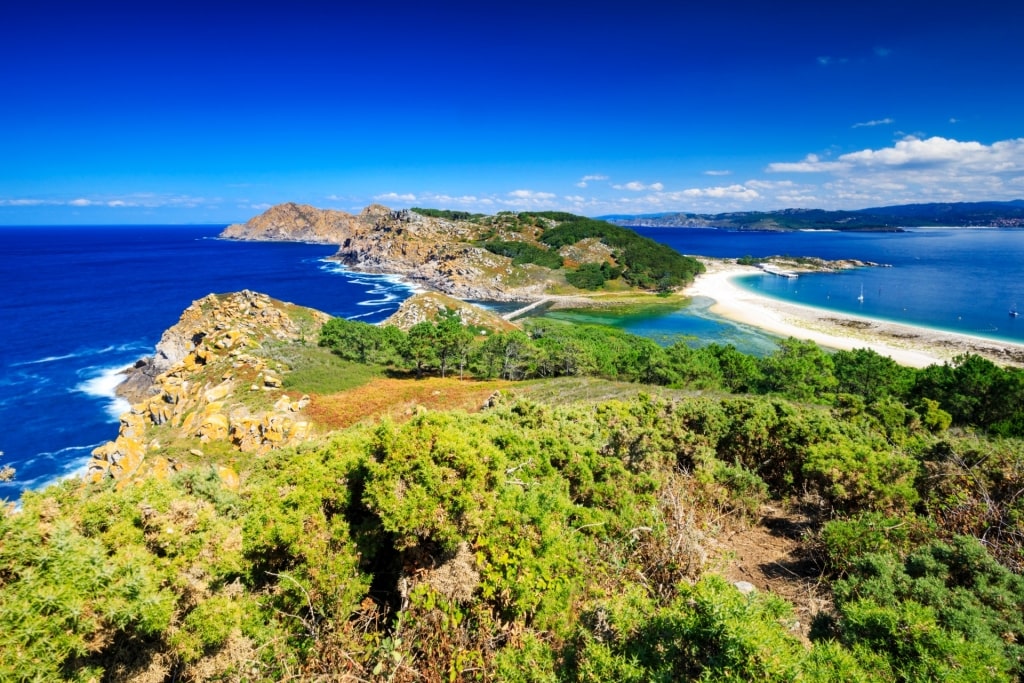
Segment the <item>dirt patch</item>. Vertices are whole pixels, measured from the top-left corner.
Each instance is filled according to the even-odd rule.
[[[512,385],[505,381],[480,381],[451,378],[404,379],[380,378],[354,389],[337,394],[322,396],[313,396],[306,412],[317,424],[332,429],[342,429],[368,419],[387,416],[399,421],[414,415],[418,407],[441,411],[452,410],[464,410],[471,413],[481,409],[491,395],[498,391],[507,392]]]
[[[831,608],[831,597],[820,576],[820,570],[807,551],[802,539],[813,525],[813,521],[801,513],[765,505],[759,524],[727,532],[716,539],[718,546],[717,556],[723,564],[721,572],[730,582],[747,581],[761,591],[778,595],[794,605],[794,616],[797,622],[793,633],[809,645],[808,633],[814,616]]]

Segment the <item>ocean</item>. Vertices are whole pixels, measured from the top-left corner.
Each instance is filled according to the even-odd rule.
[[[0,287],[0,425],[0,464],[16,468],[16,481],[0,484],[0,500],[15,500],[23,489],[34,489],[83,470],[93,448],[117,436],[118,417],[129,405],[113,395],[119,371],[142,356],[150,355],[164,330],[174,324],[191,302],[208,294],[248,289],[341,316],[375,322],[388,317],[412,291],[394,277],[348,273],[337,263],[325,261],[338,247],[321,245],[227,241],[215,239],[224,226],[123,226],[115,227],[0,227]]]
[[[98,227],[0,228],[0,284],[0,424],[0,464],[16,468],[16,481],[0,485],[0,499],[15,500],[23,489],[34,489],[83,470],[92,449],[117,435],[118,415],[129,406],[113,396],[119,370],[152,351],[164,330],[174,324],[189,303],[208,294],[249,289],[341,316],[376,322],[392,314],[412,290],[396,278],[350,273],[327,259],[336,247],[288,243],[235,242],[215,239],[224,226],[122,226]],[[718,230],[642,228],[637,231],[685,253],[724,257],[784,255],[858,259],[890,264],[893,268],[865,268],[836,274],[802,275],[797,281],[765,275],[745,279],[744,285],[769,296],[830,309],[1024,343],[1024,319],[1007,315],[1013,305],[1024,307],[1024,229],[917,229],[903,233],[743,233]],[[775,339],[756,330],[716,318],[708,312],[709,300],[697,300],[689,309],[673,313],[612,318],[598,314],[556,314],[572,320],[606,323],[668,343],[681,339],[693,344],[731,343],[747,353],[764,354],[774,349]],[[864,302],[856,299],[863,286]]]

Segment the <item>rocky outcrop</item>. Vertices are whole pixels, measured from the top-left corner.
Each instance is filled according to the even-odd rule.
[[[519,328],[497,314],[480,307],[472,305],[445,295],[436,293],[422,293],[413,296],[406,300],[395,313],[383,322],[384,325],[393,325],[406,331],[418,323],[425,321],[432,321],[448,311],[456,312],[463,324],[470,327],[495,332],[511,331]]]
[[[331,244],[340,244],[351,235],[355,223],[359,223],[357,217],[342,211],[319,209],[309,205],[292,203],[284,203],[273,207],[243,224],[234,224],[225,229],[220,236],[225,238],[245,240],[278,241],[294,241]]]
[[[485,234],[494,232],[494,228],[473,223],[425,216],[411,211],[395,211],[378,204],[368,206],[357,216],[337,211],[316,209],[307,205],[285,204],[274,207],[246,223],[231,226],[222,233],[221,237],[239,239],[325,242],[339,245],[339,250],[333,258],[357,271],[400,275],[431,290],[464,299],[499,300],[528,300],[537,298],[553,287],[567,288],[563,273],[531,264],[514,265],[510,258],[494,254],[476,245]]]
[[[96,481],[108,476],[123,481],[139,476],[166,475],[195,460],[206,445],[247,453],[259,453],[300,442],[310,436],[310,425],[302,413],[309,398],[296,398],[284,393],[281,375],[287,368],[266,351],[272,345],[315,338],[329,315],[274,300],[263,294],[245,291],[224,296],[210,295],[191,304],[177,324],[165,332],[154,356],[138,363],[125,383],[137,397],[131,409],[121,416],[118,438],[95,449],[87,470],[87,478]]]

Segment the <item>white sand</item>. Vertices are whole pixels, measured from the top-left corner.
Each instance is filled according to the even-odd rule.
[[[716,303],[709,309],[719,316],[755,327],[776,335],[812,341],[824,347],[847,350],[869,348],[906,366],[921,367],[944,362],[960,354],[969,352],[986,357],[1001,365],[1024,366],[1024,345],[888,322],[779,301],[743,290],[732,282],[733,277],[762,272],[756,268],[713,259],[702,259],[707,269],[684,293],[689,296],[711,297]]]

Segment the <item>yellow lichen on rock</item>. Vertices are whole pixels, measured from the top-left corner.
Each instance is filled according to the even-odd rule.
[[[310,398],[295,399],[284,393],[281,372],[288,369],[275,362],[272,372],[260,350],[266,345],[315,337],[320,326],[329,318],[326,314],[285,304],[260,293],[245,291],[221,296],[210,295],[193,303],[182,315],[178,323],[164,334],[153,359],[140,361],[127,383],[136,399],[130,411],[123,413],[117,439],[95,449],[87,470],[87,479],[97,481],[109,476],[122,481],[143,476],[165,477],[185,466],[179,459],[208,458],[196,445],[222,443],[224,448],[256,454],[298,443],[309,435],[309,422],[298,419]],[[273,408],[268,411],[261,397],[254,406],[246,403],[247,392],[239,392],[239,387],[248,387],[255,377],[261,390],[271,394]],[[159,441],[151,438],[150,430],[161,428]],[[223,448],[212,448],[210,453],[224,453]]]

